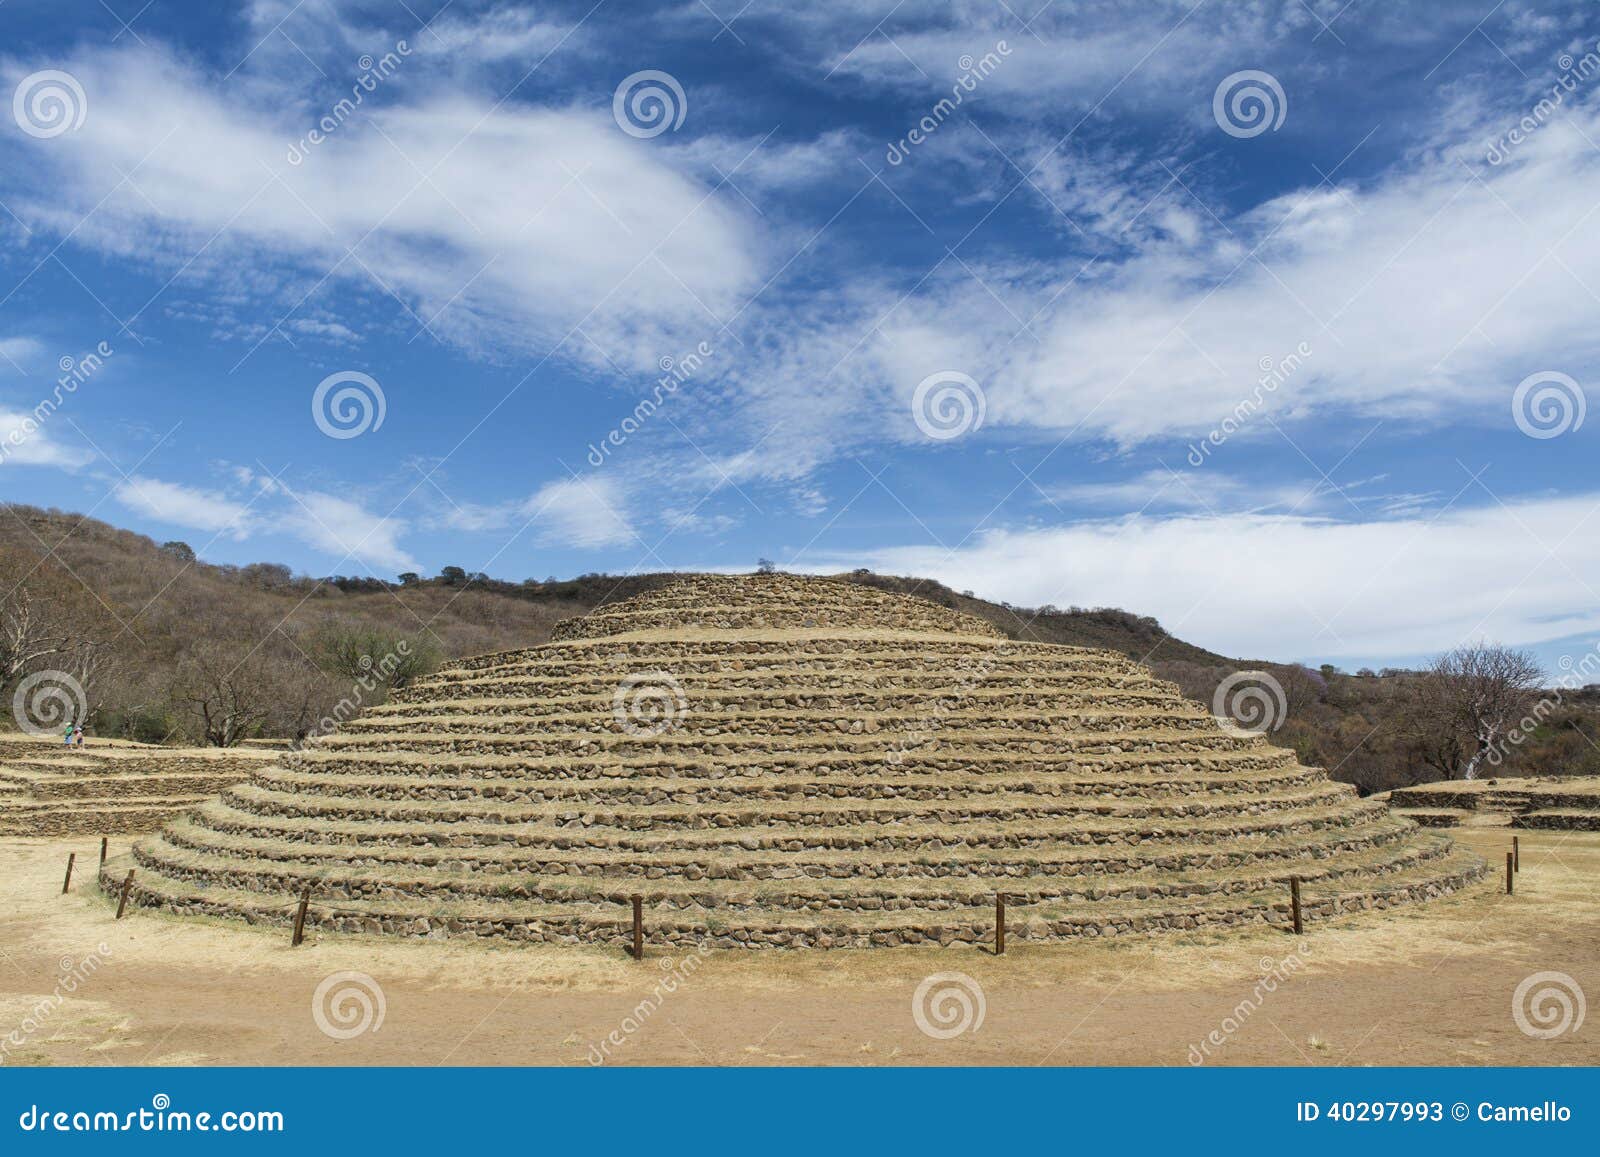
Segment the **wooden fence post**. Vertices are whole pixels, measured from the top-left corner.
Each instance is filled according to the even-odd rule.
[[[1299,876],[1291,876],[1290,881],[1292,917],[1293,931],[1295,935],[1303,935],[1303,930],[1300,881]]]
[[[1520,841],[1518,836],[1513,835],[1513,856],[1514,870],[1519,873],[1520,871]]]
[[[1006,917],[1006,894],[997,892],[996,902],[995,952],[997,956],[1005,953]]]
[[[643,960],[642,895],[636,894],[631,897],[632,907],[632,954],[636,960]]]
[[[62,890],[62,894],[67,894],[69,889],[74,867],[75,857],[75,853],[69,853],[69,858]]]
[[[135,872],[130,868],[123,882],[120,891],[120,897],[116,916],[119,921],[123,916],[130,892]]]
[[[293,926],[291,947],[299,946],[304,940],[304,929],[311,888],[306,885],[301,894]]]
[[[100,849],[100,864],[103,866],[107,859],[108,847],[108,837],[103,836]]]
[[[1514,853],[1510,851],[1506,852],[1505,869],[1505,887],[1507,896],[1513,894]]]

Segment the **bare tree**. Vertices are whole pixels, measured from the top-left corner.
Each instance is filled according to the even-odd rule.
[[[1543,673],[1530,653],[1486,642],[1463,645],[1437,658],[1416,682],[1414,698],[1407,716],[1407,730],[1418,757],[1450,778],[1474,780],[1492,751],[1506,740],[1517,720],[1526,715],[1543,681]]]
[[[172,693],[175,703],[190,714],[204,743],[228,748],[255,734],[273,711],[272,687],[261,675],[261,665],[248,646],[217,640],[203,640],[190,647],[180,661]]]
[[[116,634],[109,616],[75,578],[48,561],[17,551],[0,552],[0,694],[8,692],[18,679],[39,670],[54,669],[66,672],[88,693],[99,676],[103,675],[114,657],[109,640]]]

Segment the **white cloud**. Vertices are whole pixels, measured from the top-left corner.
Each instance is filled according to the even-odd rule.
[[[566,28],[539,19],[534,12],[507,7],[498,7],[484,13],[473,15],[444,12],[429,24],[427,31],[412,35],[410,43],[426,54],[438,53],[446,59],[466,58],[475,63],[519,62],[524,70],[569,38]]]
[[[1047,529],[995,529],[952,553],[937,547],[902,547],[837,557],[816,568],[830,571],[864,564],[882,572],[932,576],[952,587],[1023,605],[1110,605],[1154,615],[1176,636],[1233,656],[1285,660],[1349,656],[1408,656],[1445,649],[1473,636],[1486,636],[1512,645],[1531,645],[1600,629],[1600,491],[1580,495],[1449,510],[1442,514],[1347,524],[1314,517],[1252,514],[1146,517],[1081,522]]]
[[[43,348],[41,343],[34,339],[26,337],[0,338],[0,374],[26,372],[27,362],[39,354]]]
[[[11,177],[32,184],[11,207],[36,226],[74,231],[74,240],[135,261],[153,257],[174,272],[211,241],[184,279],[214,276],[253,258],[258,273],[323,275],[387,298],[389,289],[435,333],[467,344],[547,351],[581,326],[564,353],[604,364],[593,344],[620,363],[642,367],[682,344],[679,332],[701,334],[756,286],[758,240],[735,194],[707,197],[707,187],[673,168],[670,149],[627,136],[612,122],[609,106],[536,107],[433,86],[415,103],[401,105],[384,90],[313,146],[302,139],[331,110],[283,88],[221,86],[170,56],[134,47],[86,51],[70,68],[92,94],[94,112],[78,131],[33,148]],[[288,162],[291,145],[305,156],[299,165]],[[284,299],[292,306],[306,287],[303,283]],[[78,220],[105,197],[81,228]]]
[[[63,445],[54,439],[48,418],[41,422],[34,411],[21,411],[0,408],[0,464],[48,466],[72,470],[87,465],[95,456],[87,449],[74,449]]]
[[[550,482],[543,486],[523,505],[528,514],[536,519],[546,539],[566,546],[589,548],[634,544],[637,540],[626,512],[626,497],[618,483],[609,477],[591,475]]]
[[[1595,391],[1600,382],[1600,332],[1593,323],[1600,287],[1600,150],[1599,91],[1544,127],[1500,167],[1483,164],[1479,142],[1492,139],[1505,111],[1453,132],[1369,181],[1289,192],[1223,223],[1212,219],[1174,182],[1139,220],[1179,209],[1189,216],[1159,215],[1159,229],[1137,228],[1097,259],[949,259],[910,292],[864,281],[786,305],[758,366],[734,367],[739,415],[759,434],[782,420],[786,435],[762,455],[776,474],[872,441],[928,444],[913,422],[910,402],[918,381],[939,370],[961,369],[982,383],[990,432],[1109,440],[1125,447],[1162,438],[1195,438],[1219,428],[1258,392],[1264,365],[1310,350],[1275,390],[1265,391],[1235,437],[1240,444],[1278,436],[1267,418],[1283,426],[1347,415],[1439,426],[1469,423],[1512,431],[1511,398],[1518,381],[1539,370],[1562,370]],[[1101,229],[1127,217],[1128,201],[1107,195]],[[1092,181],[1077,185],[1078,204],[1098,203]]]
[[[592,474],[551,481],[524,499],[485,504],[453,502],[437,516],[440,524],[452,529],[474,533],[520,531],[533,525],[542,541],[580,549],[637,544],[626,487],[615,475]]]
[[[416,568],[417,562],[398,541],[410,529],[406,520],[371,513],[355,500],[314,490],[299,491],[247,467],[218,464],[238,486],[255,492],[254,501],[240,501],[223,492],[144,476],[134,476],[113,488],[114,499],[131,511],[170,524],[228,536],[237,541],[277,532],[286,533],[337,558],[336,567],[397,571]]]
[[[1279,508],[1293,512],[1310,513],[1318,510],[1335,493],[1325,482],[1267,485],[1212,470],[1175,468],[1151,470],[1119,481],[1075,483],[1046,488],[1049,501],[1100,509],[1143,510],[1260,511]]]
[[[135,512],[166,523],[209,532],[226,533],[238,540],[246,538],[254,527],[247,504],[235,501],[222,493],[143,476],[135,475],[116,486],[112,494],[120,504]]]
[[[287,491],[289,500],[274,524],[312,546],[338,556],[342,560],[336,567],[349,562],[378,571],[389,569],[397,572],[418,569],[418,562],[400,546],[399,539],[408,529],[408,522],[394,517],[374,514],[350,499],[315,491]]]

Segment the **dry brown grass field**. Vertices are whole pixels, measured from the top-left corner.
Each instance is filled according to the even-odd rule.
[[[1600,1038],[1592,1025],[1547,1041],[1526,1036],[1512,1020],[1512,994],[1524,977],[1543,970],[1590,977],[1600,946],[1600,832],[1523,833],[1523,868],[1511,897],[1496,875],[1442,900],[1313,925],[1300,940],[1278,930],[1138,937],[1060,944],[1012,944],[1003,958],[972,947],[776,952],[713,952],[607,1060],[614,1064],[720,1065],[1039,1064],[1177,1065],[1252,993],[1265,965],[1297,952],[1305,965],[1265,998],[1206,1063],[1234,1065],[1567,1065],[1600,1063]],[[286,931],[132,911],[121,922],[86,870],[65,897],[59,890],[68,852],[93,865],[97,840],[6,839],[0,854],[0,1027],[18,1024],[57,984],[62,962],[107,946],[104,964],[7,1061],[39,1065],[335,1064],[582,1065],[656,985],[664,962],[686,956],[655,947],[638,964],[619,951],[318,934],[292,949]],[[987,1005],[982,1027],[946,1041],[925,1036],[912,1019],[912,995],[923,977],[946,970],[966,973],[981,985]],[[381,1026],[352,1039],[332,1040],[313,1023],[312,995],[323,977],[357,969],[380,983],[386,1006]],[[1456,837],[1496,863],[1510,840],[1505,828],[1463,828]]]
[[[264,751],[197,757],[179,750],[101,748],[51,761],[18,744],[4,756],[13,838],[0,842],[0,1058],[19,1064],[992,1064],[1570,1064],[1600,1060],[1577,1007],[1550,1033],[1548,988],[1579,1003],[1600,938],[1600,840],[1587,797],[1499,787],[1434,816],[1464,823],[1449,835],[1425,830],[1251,732],[1224,725],[1169,683],[1112,651],[1015,642],[960,612],[823,579],[699,577],[560,625],[551,645],[457,661],[281,761]],[[1497,871],[1514,836],[1524,844],[1515,894]],[[1009,951],[993,951],[998,895],[1011,903]],[[1306,935],[1291,933],[1290,879],[1305,900]],[[1569,828],[1517,827],[1549,803]],[[629,906],[641,915],[643,960],[627,952]],[[290,916],[300,896],[306,942],[291,944]],[[100,864],[99,831],[142,832],[117,838]],[[63,895],[62,873],[75,855],[76,885]]]

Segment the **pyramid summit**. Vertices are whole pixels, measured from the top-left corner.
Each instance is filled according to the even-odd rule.
[[[841,580],[776,575],[694,576],[558,625],[549,645],[459,660],[135,845],[133,864],[107,864],[107,884],[136,867],[135,903],[178,911],[287,922],[303,889],[312,889],[308,923],[328,930],[570,943],[627,943],[633,895],[641,896],[647,943],[734,947],[858,947],[988,940],[997,892],[1008,896],[1012,937],[1035,940],[1284,922],[1290,876],[1301,877],[1308,912],[1325,915],[1440,896],[1483,873],[1483,862],[1255,736],[1224,726],[1172,686],[1117,652],[1009,640],[984,620]]]

